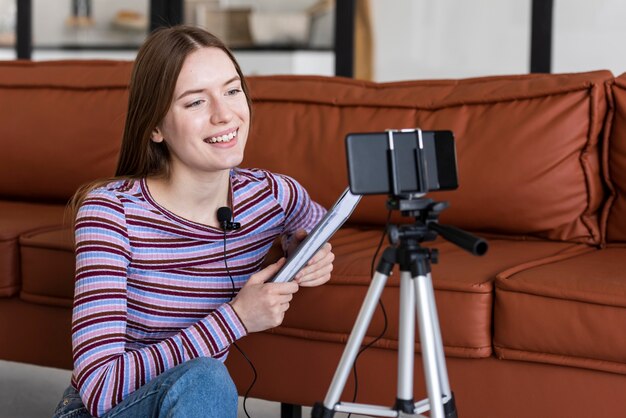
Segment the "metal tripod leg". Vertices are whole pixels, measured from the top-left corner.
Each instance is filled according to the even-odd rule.
[[[398,349],[397,399],[396,400],[395,409],[407,413],[413,413],[414,407],[413,395],[414,371],[415,339],[415,322],[416,314],[415,293],[413,289],[413,280],[410,273],[406,272],[401,272],[400,279],[400,305]]]
[[[438,347],[436,333],[434,327],[434,323],[436,315],[430,299],[429,285],[432,287],[427,275],[419,275],[414,280],[414,291],[416,295],[417,307],[417,316],[420,334],[420,340],[426,384],[432,418],[444,418],[443,407],[442,389],[440,375],[439,355],[436,351],[441,351],[441,346]]]
[[[323,404],[328,410],[333,410],[337,404],[345,386],[350,371],[369,325],[378,301],[386,283],[388,276],[382,273],[376,272],[369,288],[365,299],[362,305],[342,356],[333,378],[328,392]]]
[[[430,307],[432,312],[431,316],[432,320],[431,324],[435,339],[437,358],[437,362],[443,396],[446,397],[452,398],[452,394],[448,378],[447,368],[441,334],[441,330],[438,318],[438,316],[431,273],[428,273],[427,278],[427,283],[426,287],[429,293]]]

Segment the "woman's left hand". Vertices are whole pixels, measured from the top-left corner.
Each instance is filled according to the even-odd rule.
[[[294,280],[301,286],[306,287],[312,287],[321,285],[325,283],[330,279],[333,268],[333,262],[335,257],[330,243],[325,243],[321,248],[296,275]],[[290,252],[294,250],[297,245],[309,234],[303,229],[299,229],[294,235],[290,247]]]

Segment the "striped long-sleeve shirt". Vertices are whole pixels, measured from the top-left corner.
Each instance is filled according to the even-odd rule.
[[[115,181],[90,192],[78,212],[76,222],[76,273],[72,331],[74,368],[72,381],[91,414],[97,416],[105,413],[131,393],[161,373],[189,359],[206,356],[225,360],[230,344],[247,333],[228,301],[232,298],[232,285],[225,267],[223,230],[186,220],[158,205],[150,196],[145,180]],[[291,234],[301,227],[310,231],[326,211],[311,199],[294,179],[260,170],[234,169],[230,175],[234,218],[243,227],[227,234],[226,260],[237,292],[259,267],[276,237]]]

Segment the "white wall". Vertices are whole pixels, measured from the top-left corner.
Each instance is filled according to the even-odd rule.
[[[577,0],[555,0],[555,9],[553,49],[553,72],[569,72],[586,71],[600,69],[610,69],[616,76],[626,72],[626,0],[595,0],[591,1]]]
[[[528,73],[530,65],[531,0],[370,0],[372,4],[376,45],[375,76],[378,81],[433,78],[457,78],[488,75]],[[552,60],[552,72],[571,72],[607,69],[618,75],[626,71],[626,0],[554,0]]]
[[[530,0],[475,0],[469,1],[447,0],[371,0],[376,45],[375,74],[377,80],[382,81],[422,78],[453,78],[482,75],[527,72],[530,37]]]

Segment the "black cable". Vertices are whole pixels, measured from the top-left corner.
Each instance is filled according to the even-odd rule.
[[[383,337],[387,330],[388,326],[388,317],[381,297],[379,303],[384,319],[384,324],[382,332],[376,338],[366,345],[361,348],[358,353],[353,364],[354,392],[352,402],[356,402],[358,390],[357,362],[360,355],[372,346]],[[371,262],[370,274],[373,278],[375,266],[374,265],[387,232],[390,222],[392,212],[389,210],[384,229],[376,250]],[[348,418],[352,417],[350,412],[347,417]]]
[[[226,229],[224,229],[223,240],[223,257],[226,271],[230,280],[231,284],[231,293],[230,300],[229,302],[233,300],[235,296],[235,288],[234,281],[230,272],[227,261],[226,246]]]
[[[252,370],[253,374],[253,378],[252,382],[244,394],[243,405],[244,412],[247,418],[250,418],[246,405],[248,398],[250,392],[256,382],[258,375],[256,369],[251,361],[242,349],[238,346],[236,342],[233,342],[233,346],[239,351],[250,366]],[[227,261],[226,248],[226,229],[224,229],[223,244],[224,262],[227,274],[231,282],[231,294],[230,301],[234,300],[235,294],[235,288],[234,281],[230,272]]]
[[[252,381],[250,385],[244,394],[243,405],[244,412],[247,418],[251,418],[247,410],[246,403],[248,399],[248,396],[257,379],[257,372],[252,362],[240,347],[235,343],[233,343],[234,347],[238,350],[251,367],[254,376]]]

